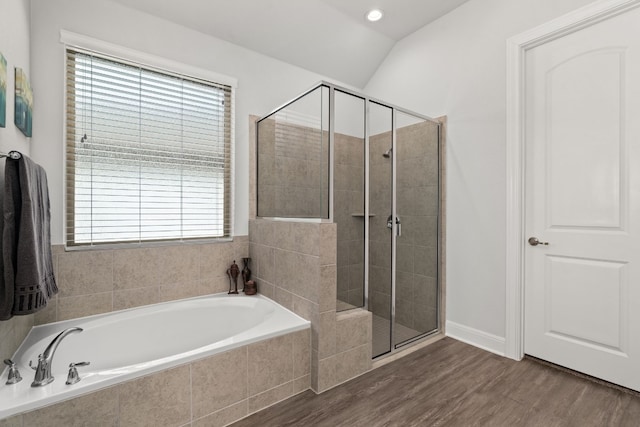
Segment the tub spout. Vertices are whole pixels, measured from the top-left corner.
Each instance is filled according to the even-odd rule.
[[[77,327],[73,327],[64,330],[53,339],[46,348],[44,352],[38,356],[38,364],[36,369],[35,367],[35,378],[31,385],[33,387],[38,387],[46,385],[52,382],[54,378],[51,374],[51,369],[53,358],[58,346],[67,335],[77,332],[82,332],[84,329]],[[29,364],[31,367],[31,362]]]

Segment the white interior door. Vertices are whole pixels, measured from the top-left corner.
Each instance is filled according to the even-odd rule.
[[[632,10],[529,50],[526,56],[525,238],[535,237],[549,245],[525,243],[525,353],[640,391],[640,8]]]

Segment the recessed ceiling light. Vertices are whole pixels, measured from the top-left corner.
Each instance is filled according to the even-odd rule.
[[[375,22],[380,20],[383,16],[383,12],[381,10],[377,9],[371,9],[366,15],[366,19],[371,22]]]

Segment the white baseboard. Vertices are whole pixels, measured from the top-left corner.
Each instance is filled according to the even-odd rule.
[[[476,329],[450,321],[446,321],[446,335],[450,337],[482,349],[502,356],[506,355],[505,337],[501,337]]]

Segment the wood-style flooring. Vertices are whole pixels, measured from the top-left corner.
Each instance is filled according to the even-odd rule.
[[[518,362],[492,354],[450,338],[446,338],[319,395],[307,391],[235,423],[233,427],[254,426],[466,426],[640,426],[640,394],[614,388],[528,359]]]

